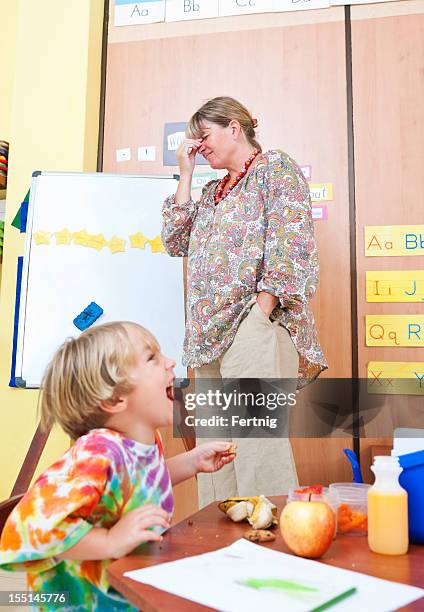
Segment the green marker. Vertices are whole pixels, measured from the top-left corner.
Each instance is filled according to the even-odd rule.
[[[319,597],[320,589],[315,587],[311,587],[303,584],[288,580],[284,580],[275,578],[264,578],[260,579],[250,578],[237,583],[255,589],[270,589],[283,592],[287,595],[304,601],[308,599],[309,594],[313,600]],[[341,593],[321,604],[315,607],[311,608],[309,612],[320,612],[327,609],[343,600],[353,594],[357,591],[356,586]]]

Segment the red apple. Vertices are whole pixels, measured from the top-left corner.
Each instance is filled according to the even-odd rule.
[[[294,501],[288,503],[284,508],[280,517],[280,527],[283,538],[289,549],[297,555],[302,557],[313,558],[318,558],[326,552],[332,542],[335,530],[335,516],[333,511],[326,503],[309,501]]]

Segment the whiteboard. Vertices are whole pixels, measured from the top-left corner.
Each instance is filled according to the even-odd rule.
[[[184,378],[187,370],[181,364],[184,329],[184,300],[183,259],[169,256],[164,250],[160,239],[162,219],[161,210],[164,199],[177,190],[177,180],[172,177],[85,173],[36,172],[33,176],[29,202],[16,349],[15,380],[18,386],[39,388],[44,370],[56,350],[67,337],[76,337],[81,333],[72,322],[93,300],[105,311],[94,325],[117,320],[135,321],[149,329],[158,338],[163,354],[176,359],[176,378]]]

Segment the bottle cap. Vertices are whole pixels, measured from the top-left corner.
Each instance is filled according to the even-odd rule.
[[[382,472],[395,473],[400,474],[403,470],[399,462],[399,458],[394,456],[375,456],[373,464],[370,469],[376,474],[376,470]]]

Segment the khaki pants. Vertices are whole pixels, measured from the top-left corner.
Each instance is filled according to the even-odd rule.
[[[249,496],[263,494],[267,496],[287,494],[289,488],[299,486],[287,427],[287,435],[278,439],[256,438],[226,439],[237,443],[237,458],[218,472],[211,474],[198,474],[199,507],[203,507],[213,501],[232,496]],[[260,308],[258,304],[254,304],[248,315],[241,323],[231,346],[218,360],[194,370],[196,379],[196,392],[201,390],[201,379],[226,378],[256,378],[273,379],[289,378],[297,380],[299,359],[298,354],[288,331],[277,322],[272,322]],[[197,444],[206,443],[207,439],[198,439]]]

